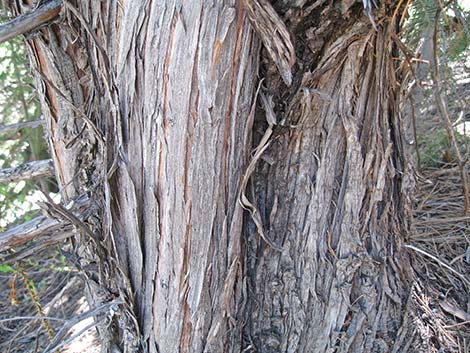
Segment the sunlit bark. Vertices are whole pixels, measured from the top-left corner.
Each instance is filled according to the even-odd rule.
[[[98,273],[87,272],[90,304],[97,305],[119,296],[124,302],[110,323],[98,327],[105,352],[335,352],[402,351],[415,340],[406,306],[409,293],[408,261],[400,246],[408,227],[410,181],[402,141],[402,128],[397,112],[397,72],[393,39],[398,31],[392,18],[393,4],[382,3],[376,32],[359,3],[294,2],[240,1],[121,1],[90,1],[64,2],[64,21],[50,26],[28,41],[61,193],[65,201],[87,193],[100,205],[101,213],[85,221],[92,233],[77,236],[82,267],[98,262]],[[265,149],[245,190],[244,176],[252,157],[251,150],[262,142]],[[243,191],[245,208],[251,199],[250,214],[244,213],[239,197]],[[259,103],[256,88],[263,77]]]

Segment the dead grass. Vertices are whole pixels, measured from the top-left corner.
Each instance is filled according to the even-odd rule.
[[[28,279],[34,283],[38,296],[39,301],[45,316],[53,319],[48,321],[55,335],[71,318],[89,310],[83,297],[84,285],[77,272],[57,267],[57,250],[49,249],[23,262],[11,266],[17,270],[21,267],[24,271]],[[16,353],[43,352],[50,340],[43,326],[43,320],[39,318],[37,309],[22,278],[14,273],[0,273],[0,353]],[[71,343],[60,349],[60,353],[99,353],[99,344],[92,328]],[[69,335],[75,334],[80,328],[80,323],[68,330]],[[83,320],[82,326],[87,321]]]
[[[418,187],[414,212],[413,231],[407,246],[410,251],[413,269],[420,285],[415,292],[418,313],[424,321],[428,321],[431,329],[432,342],[443,351],[468,353],[470,349],[470,216],[465,216],[460,173],[457,167],[431,170],[424,170],[418,180]]]

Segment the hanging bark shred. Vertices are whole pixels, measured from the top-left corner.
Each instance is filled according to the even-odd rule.
[[[292,83],[292,68],[296,61],[294,47],[291,41],[289,33],[283,21],[276,12],[268,0],[243,0],[244,7],[253,26],[261,39],[271,58],[275,63],[284,82],[289,87]]]
[[[76,238],[83,268],[98,262],[98,274],[85,270],[89,301],[95,308],[119,296],[123,304],[109,322],[98,326],[104,352],[339,352],[406,351],[406,347],[422,340],[403,311],[409,302],[410,281],[409,260],[401,245],[402,235],[408,231],[409,171],[404,159],[401,119],[397,119],[396,71],[393,42],[397,27],[385,16],[377,19],[377,32],[362,11],[354,11],[354,4],[346,17],[338,16],[338,7],[330,2],[246,0],[240,1],[102,1],[67,1],[63,24],[53,24],[28,42],[57,175],[64,201],[87,192],[99,205],[100,214],[85,220]],[[253,111],[257,73],[267,74],[263,83],[273,100],[264,102],[264,111]],[[266,48],[264,63],[274,62],[279,74],[259,68],[259,44],[252,27]],[[240,196],[255,218],[244,218]],[[389,13],[391,4],[383,2],[379,14]],[[258,148],[250,164],[252,138]],[[300,47],[295,55],[291,34]],[[253,191],[248,201],[247,186]]]
[[[275,244],[269,239],[265,233],[261,217],[257,208],[248,198],[246,195],[246,189],[252,174],[255,170],[256,164],[262,156],[264,151],[268,148],[271,142],[270,138],[272,134],[274,126],[276,122],[272,104],[272,99],[267,98],[261,92],[261,98],[266,114],[266,119],[268,123],[268,127],[265,132],[258,145],[254,150],[253,156],[246,170],[241,184],[240,201],[244,208],[249,211],[257,229],[258,233],[265,242],[272,248],[277,251],[282,253],[283,249],[279,246]],[[256,101],[255,99],[250,114],[255,114],[255,107]]]

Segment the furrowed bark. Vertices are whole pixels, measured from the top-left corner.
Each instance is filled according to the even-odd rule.
[[[145,2],[129,3],[124,12],[121,40],[117,56],[117,83],[121,115],[110,123],[121,133],[115,137],[115,146],[122,146],[124,157],[110,183],[110,194],[115,195],[108,205],[121,266],[128,273],[133,290],[141,329],[149,351],[156,351],[183,352],[239,351],[241,327],[229,325],[240,302],[240,238],[242,223],[242,209],[238,202],[238,189],[250,142],[250,122],[248,115],[251,108],[256,66],[255,56],[256,50],[248,23],[237,1],[187,2],[182,10],[170,2],[148,6]],[[159,94],[144,94],[153,91]]]
[[[335,352],[402,351],[418,339],[409,322],[409,282],[408,260],[401,248],[401,239],[408,229],[410,179],[403,149],[401,125],[397,112],[395,51],[391,40],[398,30],[390,20],[394,5],[382,2],[375,32],[360,3],[344,2],[340,4],[306,1],[247,1],[100,1],[64,1],[64,23],[50,25],[29,42],[56,171],[64,201],[87,192],[99,204],[100,214],[85,221],[87,229],[77,236],[81,268],[98,268],[97,273],[86,270],[89,303],[94,307],[118,297],[124,302],[110,322],[99,327],[104,352]],[[244,193],[259,210],[258,229],[243,212],[239,200],[249,164],[251,147],[259,144],[263,136],[270,136],[264,153]],[[256,107],[255,92],[258,70],[259,45],[246,14],[267,49],[262,50],[263,104],[268,113]]]
[[[100,263],[100,275],[89,273],[89,299],[94,307],[118,294],[127,302],[113,324],[100,328],[104,351],[119,350],[125,352],[169,352],[240,351],[241,326],[233,325],[238,306],[242,304],[241,257],[242,209],[238,201],[238,190],[251,144],[251,112],[256,75],[258,46],[240,3],[236,1],[190,2],[182,6],[170,1],[157,3],[144,1],[124,2],[122,8],[113,2],[65,2],[65,17],[70,22],[54,24],[29,41],[53,158],[63,198],[68,200],[88,191],[102,204],[101,222],[91,223],[96,237],[91,243],[79,235],[77,242],[88,248],[80,263]]]
[[[297,45],[297,57],[300,67],[294,75],[294,89],[286,89],[270,65],[264,69],[267,90],[274,98],[278,120],[283,122],[274,131],[270,148],[266,149],[264,161],[260,162],[253,181],[253,196],[259,206],[265,233],[273,243],[284,248],[280,254],[259,237],[254,227],[247,227],[246,271],[249,277],[249,298],[245,316],[244,347],[254,346],[257,352],[356,352],[401,351],[417,339],[412,327],[407,325],[405,305],[409,297],[411,273],[408,269],[408,259],[401,247],[402,235],[408,231],[411,181],[405,177],[409,171],[405,163],[401,121],[397,117],[398,97],[394,84],[396,80],[392,37],[397,29],[386,18],[375,32],[366,17],[336,20],[338,10],[327,3],[315,10],[330,21],[322,21],[304,9],[284,9],[289,28]],[[265,111],[258,111],[257,126],[263,126]]]
[[[4,183],[17,182],[26,180],[39,179],[43,179],[54,175],[54,170],[52,160],[41,160],[39,161],[33,161],[17,167],[0,169],[0,184]]]

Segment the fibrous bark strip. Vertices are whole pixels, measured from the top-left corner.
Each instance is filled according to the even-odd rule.
[[[410,331],[403,308],[407,301],[409,276],[399,240],[407,229],[409,199],[404,196],[410,187],[397,112],[396,76],[392,40],[397,28],[390,21],[392,4],[382,3],[376,32],[359,4],[303,1],[158,1],[88,1],[65,1],[63,20],[46,28],[29,42],[56,171],[64,201],[89,192],[103,211],[85,221],[92,231],[76,237],[81,266],[98,263],[98,272],[86,272],[90,302],[96,306],[119,296],[124,303],[108,325],[99,326],[104,351],[143,352],[333,352],[398,351],[410,343],[404,339]],[[246,192],[259,210],[265,237],[264,241],[238,202],[252,146],[257,146],[268,127],[273,129],[268,148],[260,159]],[[272,110],[277,116],[267,121],[263,109],[251,115],[257,83],[260,38],[266,48],[261,51],[264,96],[272,97]],[[276,252],[266,239],[283,248]]]

